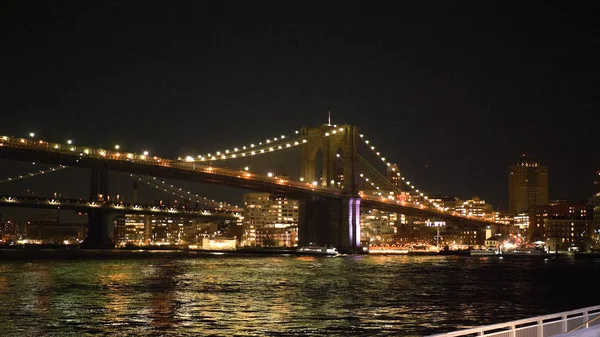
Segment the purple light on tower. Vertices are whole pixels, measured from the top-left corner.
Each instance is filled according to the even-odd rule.
[[[349,235],[349,243],[352,244],[354,236],[353,229],[353,199],[351,198],[349,198],[349,203],[348,207],[349,215],[348,225]]]
[[[355,214],[356,224],[355,247],[360,247],[360,204],[361,198],[357,198],[353,201],[355,201]]]

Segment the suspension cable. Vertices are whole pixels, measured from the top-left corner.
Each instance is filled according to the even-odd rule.
[[[40,170],[36,172],[32,172],[27,174],[20,175],[13,177],[5,178],[7,179],[0,180],[0,183],[4,183],[19,180],[37,176],[41,175],[58,171],[67,168],[67,166],[60,165],[60,166],[49,168],[45,170]]]

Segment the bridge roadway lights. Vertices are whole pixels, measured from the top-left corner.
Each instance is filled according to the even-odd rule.
[[[299,242],[299,246],[305,246],[311,244],[322,246],[333,246],[341,253],[363,253],[360,244],[360,203],[361,199],[358,196],[348,195],[338,199],[315,198],[308,200],[300,200],[299,205],[299,226],[298,230]]]
[[[93,210],[88,213],[88,230],[87,235],[81,244],[80,247],[84,249],[115,249],[115,244],[112,239],[114,227],[114,218],[118,215],[108,210],[100,210]]]

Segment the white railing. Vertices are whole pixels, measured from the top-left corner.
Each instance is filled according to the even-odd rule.
[[[594,326],[600,326],[600,305],[589,307],[575,310],[540,316],[503,323],[477,327],[446,333],[431,335],[430,337],[486,336],[489,337],[550,337],[573,331],[579,331]]]

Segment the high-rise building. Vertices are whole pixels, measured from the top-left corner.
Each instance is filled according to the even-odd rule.
[[[402,190],[402,182],[399,170],[396,164],[393,164],[389,166],[388,165],[386,173],[388,178],[394,186],[395,186],[399,189]]]
[[[548,205],[548,167],[540,165],[538,158],[530,156],[522,155],[519,159],[516,164],[509,167],[509,211],[512,215],[521,213],[528,212],[531,207],[539,205]]]
[[[265,245],[264,239],[279,241],[277,242],[267,242],[270,246],[274,245],[287,246],[297,246],[297,232],[299,209],[298,201],[288,199],[284,197],[274,196],[268,193],[248,193],[244,195],[244,230],[243,245],[250,246],[261,246]],[[276,228],[289,229],[289,231],[265,230],[270,228],[274,229]]]
[[[597,170],[595,174],[595,178],[594,183],[595,187],[594,192],[596,194],[600,194],[600,170]]]

